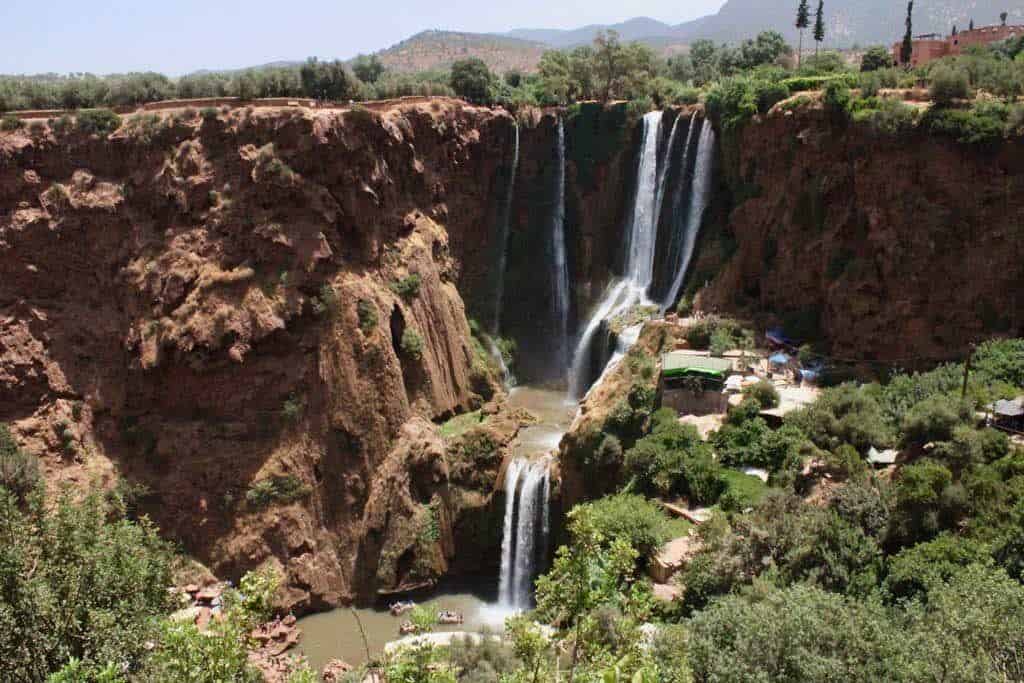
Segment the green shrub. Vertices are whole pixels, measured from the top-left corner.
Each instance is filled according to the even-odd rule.
[[[147,519],[135,522],[126,518],[122,509],[101,492],[63,492],[59,497],[20,509],[11,494],[0,488],[0,557],[0,583],[4,588],[0,597],[0,654],[5,681],[40,681],[65,667],[73,657],[89,681],[110,662],[116,662],[119,671],[136,669],[145,655],[145,642],[154,639],[154,621],[170,608],[167,589],[170,584],[170,549]],[[66,669],[61,675],[70,678]]]
[[[865,453],[873,446],[880,447],[893,445],[896,439],[892,427],[887,420],[878,399],[869,391],[851,384],[843,384],[838,387],[827,389],[821,393],[816,401],[810,405],[789,413],[784,421],[799,428],[820,449],[832,451],[845,443],[853,446],[860,453]]]
[[[795,94],[799,92],[821,90],[825,89],[828,85],[833,84],[850,88],[857,87],[858,83],[858,74],[850,73],[845,74],[818,76],[801,76],[785,79],[780,83],[790,91],[789,92]]]
[[[326,315],[333,317],[337,314],[340,306],[339,300],[337,294],[334,289],[329,283],[325,283],[319,290],[319,296],[313,298],[311,302],[314,313],[319,316]]]
[[[21,129],[25,125],[24,121],[14,114],[5,114],[0,120],[0,131],[12,131]]]
[[[968,98],[970,94],[970,83],[967,74],[963,71],[957,68],[944,65],[940,65],[931,70],[930,77],[931,82],[929,91],[930,97],[935,104],[940,107],[946,107],[953,104],[955,100]]]
[[[201,118],[205,121],[212,121],[218,119],[218,113],[215,107],[205,107],[200,110],[200,114]]]
[[[825,110],[833,121],[837,123],[843,123],[849,119],[852,103],[852,99],[849,87],[845,83],[837,81],[832,81],[826,85],[823,100]]]
[[[1002,140],[1006,131],[1007,118],[1002,115],[1005,111],[1002,107],[976,107],[969,110],[933,108],[922,117],[922,126],[933,134],[953,138],[964,144],[980,144],[993,143]]]
[[[730,77],[722,80],[715,84],[708,92],[705,99],[705,106],[709,116],[714,120],[719,121],[722,127],[728,130],[738,129],[745,125],[758,111],[758,105],[754,90],[754,84],[752,80],[746,77]]]
[[[302,399],[294,395],[290,395],[283,403],[281,412],[282,418],[288,422],[296,422],[302,416],[305,407]]]
[[[0,424],[0,487],[6,488],[19,502],[24,502],[29,494],[38,487],[41,478],[37,458],[21,451],[6,424]]]
[[[939,586],[957,573],[959,569],[974,563],[984,564],[990,561],[988,549],[976,541],[966,539],[944,532],[934,539],[903,550],[890,559],[888,576],[885,581],[885,589],[893,599],[901,599],[926,597],[928,590]]]
[[[421,275],[414,273],[406,277],[391,282],[389,286],[394,293],[406,300],[414,299],[418,296],[422,282]]]
[[[916,404],[906,415],[901,426],[904,446],[921,446],[930,442],[949,441],[953,436],[955,428],[969,420],[973,411],[970,405],[956,397],[945,395],[934,395]]]
[[[121,125],[121,117],[109,109],[88,109],[77,112],[75,119],[78,130],[85,134],[96,134],[103,137],[117,130]]]
[[[308,496],[312,492],[297,476],[289,475],[276,475],[255,481],[250,486],[246,492],[246,500],[249,505],[256,509],[264,508],[274,503],[287,504]]]
[[[755,89],[755,95],[757,104],[758,112],[762,114],[767,114],[770,109],[776,104],[786,99],[790,96],[790,91],[786,86],[780,83],[774,82],[772,83],[759,83]]]
[[[418,360],[422,358],[424,347],[424,341],[421,335],[417,331],[412,328],[407,328],[403,333],[400,344],[401,351],[410,358]]]
[[[892,67],[892,57],[889,49],[883,46],[876,46],[867,50],[862,58],[860,68],[862,72],[874,72],[883,69],[887,69]]]
[[[780,397],[779,393],[772,383],[766,380],[761,381],[744,389],[742,393],[745,398],[750,398],[756,401],[762,409],[773,409],[778,407],[780,402]]]
[[[364,334],[369,334],[378,325],[378,315],[376,307],[371,301],[365,300],[359,300],[357,303],[357,314],[360,328]]]
[[[916,127],[918,119],[918,109],[899,100],[888,98],[877,99],[877,106],[873,108],[863,108],[855,104],[853,118],[855,122],[869,125],[878,133],[891,136],[899,136],[909,133]]]
[[[147,660],[140,680],[167,682],[174,681],[188,681],[192,683],[257,683],[264,678],[249,662],[246,641],[247,632],[232,620],[214,621],[209,632],[202,632],[193,624],[166,620],[160,624],[157,646]]]
[[[668,538],[668,519],[660,507],[640,496],[622,493],[606,497],[584,505],[590,515],[595,528],[603,537],[605,543],[609,545],[617,539],[625,540],[636,550],[640,558],[652,558]]]

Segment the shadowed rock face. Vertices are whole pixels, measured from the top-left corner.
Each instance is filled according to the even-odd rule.
[[[722,184],[706,220],[706,229],[690,279],[691,291],[711,282],[699,299],[703,308],[763,316],[765,323],[785,321],[827,341],[837,356],[861,359],[944,359],[963,354],[970,342],[999,334],[1024,334],[1024,146],[1019,138],[992,146],[965,145],[927,134],[890,138],[856,125],[834,129],[821,111],[804,111],[791,115],[773,115],[747,126],[739,137],[725,140]]]

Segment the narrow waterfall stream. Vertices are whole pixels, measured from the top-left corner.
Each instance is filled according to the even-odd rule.
[[[505,275],[507,264],[507,255],[516,175],[518,171],[520,144],[520,130],[517,119],[514,123],[514,133],[511,166],[504,196],[500,201],[498,224],[498,257],[495,273],[496,280],[495,291],[495,308],[491,331],[493,335],[499,335],[504,299]]]
[[[554,320],[558,334],[557,350],[560,367],[568,367],[569,342],[568,337],[569,311],[569,280],[567,254],[565,236],[565,136],[563,120],[559,117],[557,126],[556,149],[555,196],[552,210],[550,235],[552,242],[552,300]]]

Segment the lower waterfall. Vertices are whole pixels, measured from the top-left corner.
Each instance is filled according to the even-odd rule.
[[[499,586],[499,600],[501,606],[522,609],[530,608],[533,592],[533,583],[543,567],[549,550],[550,516],[548,501],[550,494],[550,456],[531,462],[518,457],[509,464],[505,479],[506,497]]]

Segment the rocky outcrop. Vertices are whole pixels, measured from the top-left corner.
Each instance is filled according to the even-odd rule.
[[[962,356],[970,342],[998,334],[1024,334],[1024,147],[1020,137],[991,146],[961,144],[922,132],[891,137],[859,124],[840,126],[830,123],[823,110],[811,108],[788,113],[777,111],[725,137],[723,184],[712,207],[691,282],[691,291],[712,280],[699,299],[705,309],[762,315],[766,323],[785,321],[794,335],[825,340],[835,355],[846,358],[921,363]]]
[[[457,285],[478,244],[486,245],[496,165],[512,128],[508,114],[441,100],[383,113],[258,109],[136,117],[106,140],[74,133],[36,132],[0,135],[0,421],[12,423],[25,449],[40,455],[51,481],[127,480],[160,527],[219,575],[232,578],[272,557],[285,570],[287,603],[302,611],[359,598],[408,582],[403,563],[441,570],[452,551],[442,534],[388,571],[380,571],[380,554],[396,546],[400,517],[418,521],[448,480],[436,461],[446,453],[431,422],[478,407],[495,392],[496,381],[471,334]],[[460,500],[444,500],[442,531],[461,519]],[[415,506],[389,500],[403,481]],[[490,489],[484,489],[475,509],[486,509]]]

